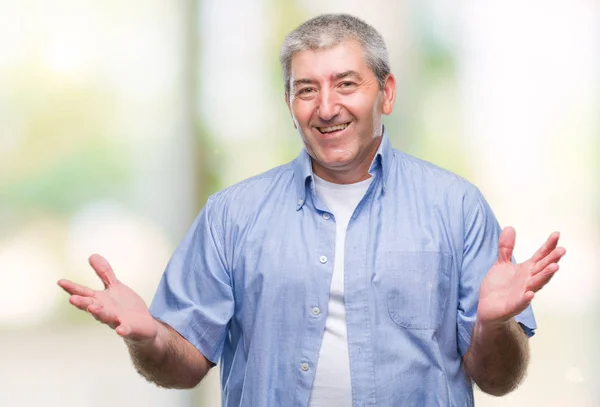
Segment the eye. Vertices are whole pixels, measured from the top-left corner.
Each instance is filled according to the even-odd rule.
[[[355,91],[357,87],[356,83],[352,81],[341,81],[337,86],[339,92],[347,93],[351,93]]]
[[[306,95],[314,92],[315,90],[315,88],[311,87],[307,87],[300,89],[297,93],[297,94],[302,95]]]

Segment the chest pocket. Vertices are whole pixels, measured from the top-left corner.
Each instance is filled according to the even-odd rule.
[[[439,326],[446,307],[448,298],[452,259],[450,255],[438,252],[383,252],[383,259],[384,272],[389,285],[387,292],[387,303],[389,315],[394,323],[407,329],[435,329]]]

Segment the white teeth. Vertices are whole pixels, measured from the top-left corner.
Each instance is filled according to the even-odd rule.
[[[320,132],[324,133],[328,133],[331,132],[345,129],[349,124],[350,123],[345,123],[347,124],[343,124],[329,127],[325,127],[319,128]]]

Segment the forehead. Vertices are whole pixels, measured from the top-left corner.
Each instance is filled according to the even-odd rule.
[[[292,80],[303,79],[301,78],[313,79],[328,78],[337,73],[349,71],[355,71],[364,76],[371,72],[366,63],[364,56],[364,52],[360,43],[354,40],[346,40],[330,48],[315,50],[306,50],[298,52],[292,57],[291,66],[291,74]]]

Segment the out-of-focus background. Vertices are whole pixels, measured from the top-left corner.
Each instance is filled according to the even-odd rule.
[[[486,195],[501,223],[517,229],[516,258],[525,259],[557,228],[568,251],[560,272],[534,301],[539,328],[532,342],[532,362],[527,381],[511,395],[498,399],[476,392],[477,406],[563,406],[594,407],[600,405],[600,231],[600,2],[592,0],[554,1],[505,1],[397,0],[343,1],[208,0],[184,1],[0,0],[0,365],[0,406],[215,406],[220,404],[217,369],[195,391],[168,391],[146,383],[133,371],[124,345],[111,330],[69,306],[66,295],[54,283],[63,276],[100,289],[100,283],[87,265],[87,256],[97,252],[110,259],[119,277],[149,301],[170,255],[210,193],[294,158],[301,147],[285,106],[278,54],[284,35],[306,19],[324,12],[350,12],[373,24],[385,37],[398,83],[397,108],[386,122],[395,147],[454,171],[475,183]]]

